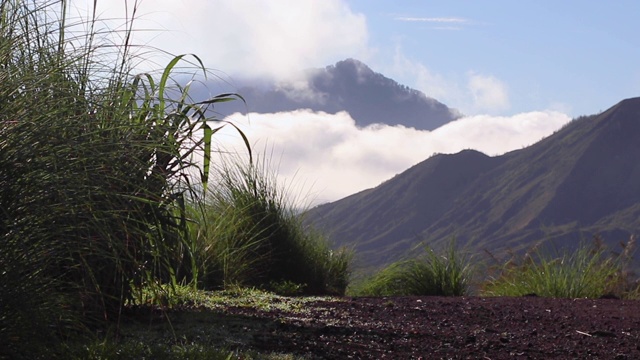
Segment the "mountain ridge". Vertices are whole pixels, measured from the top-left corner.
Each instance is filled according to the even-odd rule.
[[[640,98],[625,99],[601,114],[577,118],[552,135],[529,147],[492,158],[470,150],[450,155],[436,155],[355,198],[350,197],[312,209],[308,213],[309,222],[328,232],[338,244],[352,246],[363,255],[365,264],[372,266],[382,265],[407,254],[419,242],[440,244],[455,236],[460,244],[497,252],[527,248],[535,241],[553,239],[573,244],[588,235],[602,233],[610,242],[623,240],[615,237],[633,235],[640,227],[640,202],[640,149],[640,143],[634,140],[640,133]],[[393,208],[395,202],[396,216],[385,209]],[[413,196],[413,204],[408,201]]]
[[[246,100],[246,105],[239,102],[226,104],[221,115],[225,116],[237,112],[275,113],[303,109],[334,114],[341,111],[347,111],[355,121],[358,127],[365,127],[373,124],[400,125],[421,130],[433,130],[462,116],[457,110],[452,109],[419,91],[400,84],[374,71],[361,61],[354,59],[346,59],[324,68],[306,70],[298,80],[258,86],[249,85],[241,87],[236,91]]]

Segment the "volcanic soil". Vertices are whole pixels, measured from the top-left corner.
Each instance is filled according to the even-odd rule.
[[[286,353],[312,359],[640,359],[640,301],[612,299],[556,299],[529,296],[525,297],[421,297],[341,298],[318,299],[293,308],[237,306],[214,309],[195,308],[170,314],[175,331],[180,332],[182,327],[193,329],[181,336],[184,340],[222,343],[224,347],[245,350],[255,350],[261,353]]]

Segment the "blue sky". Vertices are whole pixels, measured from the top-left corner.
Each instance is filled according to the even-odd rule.
[[[347,58],[356,58],[368,64],[372,69],[461,111],[466,116],[431,132],[383,125],[359,129],[348,113],[328,114],[301,110],[272,114],[233,115],[229,118],[245,132],[254,145],[275,157],[280,181],[298,193],[309,194],[308,201],[313,204],[337,199],[377,185],[436,153],[454,153],[464,149],[475,149],[490,155],[498,155],[530,145],[551,134],[575,117],[599,112],[626,98],[640,96],[640,1],[543,0],[525,1],[331,0],[141,0],[132,41],[140,46],[139,71],[163,68],[170,57],[149,50],[149,45],[174,54],[195,53],[223,80],[213,85],[212,94],[235,90],[233,86],[247,81],[292,84],[301,91],[309,90],[301,70],[326,66]],[[124,13],[122,0],[100,0],[97,10],[103,19],[122,19]],[[216,138],[225,149],[242,149],[242,139],[230,129],[216,133]],[[84,17],[93,0],[74,0],[73,11]],[[117,30],[123,21],[111,20],[104,25]]]
[[[372,62],[389,62],[389,53],[399,46],[405,57],[452,82],[463,82],[467,73],[474,72],[493,77],[503,83],[508,93],[509,105],[500,111],[507,113],[553,108],[566,111],[575,116],[594,113],[607,108],[622,99],[640,95],[640,23],[637,18],[640,13],[640,2],[633,1],[392,1],[349,0],[352,11],[364,13],[367,18],[371,47],[379,49],[381,56]],[[408,77],[397,80],[411,84],[412,79]]]

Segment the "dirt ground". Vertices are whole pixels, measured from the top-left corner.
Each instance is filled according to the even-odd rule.
[[[345,298],[340,301],[318,301],[305,304],[304,309],[290,310],[259,310],[248,307],[231,307],[221,312],[209,310],[193,310],[188,317],[173,317],[175,326],[197,320],[209,337],[214,331],[226,340],[226,346],[265,352],[291,353],[313,359],[640,359],[640,302],[615,299],[551,299],[532,296],[514,298],[450,297]]]

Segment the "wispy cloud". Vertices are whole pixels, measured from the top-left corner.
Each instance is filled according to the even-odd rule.
[[[469,23],[469,19],[454,17],[397,17],[394,19],[400,21],[413,22],[417,22],[438,23],[457,23],[455,24]]]
[[[468,75],[468,89],[471,93],[476,111],[482,111],[499,112],[508,109],[509,105],[509,98],[506,84],[494,76],[481,74],[470,72]]]
[[[469,19],[457,17],[405,17],[399,16],[394,19],[398,21],[431,24],[431,29],[435,30],[444,31],[456,31],[463,30],[465,26],[473,23]]]
[[[401,46],[397,46],[395,52],[392,65],[385,70],[392,77],[407,83],[411,81],[414,87],[427,95],[455,108],[468,115],[487,114],[504,114],[510,107],[509,85],[495,75],[480,73],[470,70],[465,74],[453,75],[449,74],[445,75],[434,71],[419,61],[409,58],[405,55]],[[561,110],[563,108],[552,108]]]
[[[456,107],[463,111],[468,110],[460,108],[464,98],[463,91],[460,87],[457,80],[433,71],[421,62],[408,58],[405,54],[402,46],[398,45],[395,50],[392,64],[389,68],[385,69],[385,73],[389,74],[392,78],[401,80],[401,82],[409,83],[409,81],[413,81],[413,87],[425,93],[427,96],[432,97],[451,106]]]

